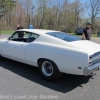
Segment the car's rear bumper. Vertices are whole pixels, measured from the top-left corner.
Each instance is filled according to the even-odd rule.
[[[91,75],[95,75],[95,71],[99,70],[100,64],[100,63],[98,63],[89,67],[86,67],[84,70],[84,75],[86,76]]]

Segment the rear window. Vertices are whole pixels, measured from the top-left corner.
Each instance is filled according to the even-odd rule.
[[[81,38],[71,35],[67,33],[61,32],[47,32],[49,33],[45,33],[47,34],[60,39],[68,42],[77,41],[81,40]]]

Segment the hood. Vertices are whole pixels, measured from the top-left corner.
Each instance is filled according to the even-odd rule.
[[[100,44],[87,40],[79,40],[81,41],[76,41],[70,42],[73,48],[81,49],[83,51],[89,54],[90,55],[91,55],[97,52],[100,52]]]

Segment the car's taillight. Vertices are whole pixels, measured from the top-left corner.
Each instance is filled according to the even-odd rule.
[[[90,55],[89,60],[89,67],[92,63],[92,57]]]

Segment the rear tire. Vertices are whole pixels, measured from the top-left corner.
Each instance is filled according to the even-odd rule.
[[[45,79],[49,81],[54,80],[60,78],[61,74],[59,71],[58,67],[57,66],[54,62],[50,60],[42,59],[39,63],[39,69],[41,76]]]

